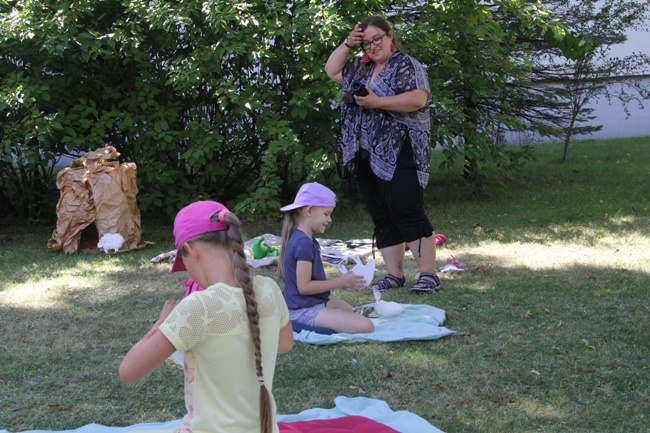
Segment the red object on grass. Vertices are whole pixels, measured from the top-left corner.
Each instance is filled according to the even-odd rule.
[[[304,421],[288,422],[278,422],[280,433],[399,433],[398,431],[390,427],[365,417],[359,416],[345,416],[340,418],[328,419],[321,419]]]

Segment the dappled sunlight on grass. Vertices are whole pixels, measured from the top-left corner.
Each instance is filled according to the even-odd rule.
[[[182,281],[188,276],[170,274],[168,266],[145,263],[135,268],[132,264],[113,258],[101,261],[90,261],[80,258],[68,266],[51,269],[39,267],[23,267],[21,272],[30,278],[21,278],[21,282],[6,285],[0,299],[4,305],[25,308],[44,309],[69,307],[78,302],[78,298],[83,298],[85,303],[101,303],[116,296],[120,297],[124,296],[124,288],[140,291],[160,292],[163,286],[159,282],[164,281],[170,285],[176,284],[178,296],[182,295]],[[159,280],[149,280],[153,277]]]
[[[80,280],[73,275],[66,275],[57,277],[41,278],[33,282],[17,284],[12,286],[4,292],[2,299],[3,305],[24,308],[29,308],[35,310],[45,310],[55,308],[59,308],[65,304],[64,298],[72,291],[88,287],[91,281],[85,280]]]
[[[454,248],[453,255],[464,263],[466,271],[475,271],[482,266],[489,266],[507,269],[514,269],[523,267],[531,271],[560,270],[582,265],[611,269],[625,267],[638,272],[650,273],[650,251],[646,250],[644,246],[648,240],[631,236],[615,240],[610,238],[602,240],[594,245],[582,245],[577,243],[551,242],[545,244],[521,242],[519,241],[506,243],[490,241],[481,242],[478,246]],[[444,263],[446,249],[442,248],[438,250],[439,264]]]
[[[521,398],[508,404],[509,407],[518,409],[524,412],[525,416],[532,419],[542,417],[547,419],[558,420],[566,419],[567,414],[559,408],[561,406],[565,408],[567,407],[566,403],[561,405],[559,404],[554,404],[544,403],[535,399],[525,398]]]

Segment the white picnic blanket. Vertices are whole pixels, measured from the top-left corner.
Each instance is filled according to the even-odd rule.
[[[318,334],[312,331],[303,330],[298,333],[294,332],[294,340],[315,345],[325,345],[343,343],[386,342],[414,340],[434,340],[456,333],[454,331],[442,326],[446,319],[445,311],[430,305],[402,304],[405,308],[399,315],[387,318],[371,318],[375,326],[374,332],[370,333],[357,334],[337,333],[329,335]]]

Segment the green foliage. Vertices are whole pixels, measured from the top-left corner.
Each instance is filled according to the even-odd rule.
[[[499,182],[499,178],[507,167],[520,167],[527,158],[526,148],[513,151],[501,145],[503,134],[530,130],[546,136],[558,135],[559,130],[542,119],[535,119],[528,110],[530,98],[536,97],[530,92],[531,51],[526,41],[543,37],[567,56],[579,58],[585,54],[589,44],[578,35],[567,31],[561,24],[550,19],[549,12],[543,9],[540,3],[529,4],[523,0],[499,1],[489,4],[468,0],[449,2],[427,3],[426,7],[405,11],[406,16],[417,17],[414,25],[404,32],[407,45],[417,58],[428,66],[435,108],[432,118],[435,141],[445,147],[443,168],[458,167],[460,163],[464,177],[479,193]]]
[[[250,218],[277,211],[279,201],[295,193],[295,185],[310,179],[334,177],[330,146],[339,129],[337,103],[341,89],[327,78],[322,68],[330,53],[359,21],[373,13],[388,14],[407,50],[428,66],[436,110],[432,119],[435,142],[456,150],[446,154],[464,160],[465,177],[480,186],[492,177],[482,166],[513,158],[513,154],[493,147],[496,124],[512,130],[544,127],[520,120],[515,114],[525,96],[511,92],[514,83],[525,84],[529,62],[521,39],[530,34],[543,34],[569,55],[578,55],[582,41],[565,31],[538,7],[524,7],[524,0],[499,0],[489,7],[475,0],[429,2],[415,10],[408,1],[326,2],[213,1],[75,0],[51,2],[29,0],[0,3],[0,109],[1,207],[6,213],[23,212],[42,206],[42,198],[53,177],[52,165],[58,156],[88,151],[108,143],[118,148],[122,159],[138,165],[139,206],[143,212],[161,211],[170,215],[187,202],[200,198],[218,198]]]
[[[532,74],[533,81],[556,84],[548,91],[555,92],[561,103],[546,106],[547,115],[563,135],[564,145],[562,160],[566,160],[569,145],[575,135],[587,135],[600,130],[603,126],[594,124],[593,109],[587,104],[600,95],[609,101],[615,100],[621,104],[624,111],[629,115],[628,106],[633,103],[642,108],[646,100],[650,99],[650,92],[641,80],[633,78],[647,75],[650,65],[650,57],[639,52],[620,58],[610,55],[612,46],[625,42],[627,30],[649,29],[650,3],[643,0],[606,0],[595,2],[588,0],[548,0],[544,3],[553,11],[553,19],[566,22],[567,29],[584,36],[586,43],[582,45],[586,53],[582,56],[563,56],[542,43],[537,47]]]

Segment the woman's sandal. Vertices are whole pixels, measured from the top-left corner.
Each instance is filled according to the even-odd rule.
[[[392,274],[387,274],[383,279],[374,283],[369,287],[372,289],[378,289],[381,293],[392,289],[400,288],[405,286],[406,278],[404,277],[397,277]]]
[[[432,292],[439,291],[441,287],[441,283],[439,278],[437,274],[426,272],[421,272],[417,281],[411,288],[409,291],[419,293]]]

